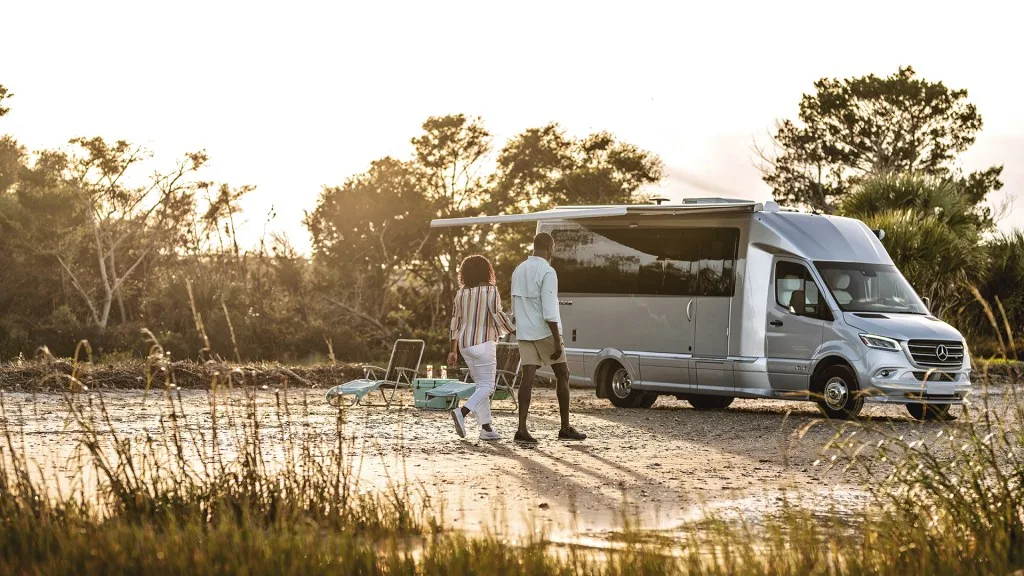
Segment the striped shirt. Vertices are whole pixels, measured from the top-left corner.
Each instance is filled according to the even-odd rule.
[[[471,288],[462,288],[457,293],[454,302],[450,333],[451,340],[457,340],[460,350],[491,341],[496,341],[501,337],[514,331],[514,326],[502,310],[499,292],[496,286],[485,285]]]

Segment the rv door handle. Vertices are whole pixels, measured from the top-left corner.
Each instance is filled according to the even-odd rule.
[[[559,300],[559,305],[570,306],[573,304],[573,301],[569,300],[561,300],[560,302]]]
[[[692,299],[688,302],[686,310],[688,321],[692,321],[692,313],[691,313],[694,300]]]
[[[783,326],[783,322],[778,320],[774,320],[769,323],[769,324],[774,327],[781,327]]]

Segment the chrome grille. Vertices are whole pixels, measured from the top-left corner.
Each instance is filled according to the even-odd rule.
[[[909,340],[908,349],[913,359],[918,365],[928,367],[959,367],[963,365],[964,357],[964,347],[962,342],[953,341]]]

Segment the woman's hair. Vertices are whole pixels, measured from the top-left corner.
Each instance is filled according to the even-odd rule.
[[[481,255],[472,255],[462,261],[459,272],[459,285],[463,288],[471,288],[484,285],[496,285],[496,278],[493,268],[487,258]]]

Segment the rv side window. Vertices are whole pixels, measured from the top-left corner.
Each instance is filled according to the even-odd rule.
[[[713,229],[705,231],[695,231],[699,234],[700,246],[699,294],[707,296],[733,296],[733,291],[735,262],[738,240],[738,230],[732,229]]]
[[[782,261],[777,263],[775,278],[776,300],[778,305],[788,310],[795,315],[817,318],[821,317],[819,291],[807,268],[801,264],[790,262]],[[798,294],[803,292],[803,303],[793,301],[794,294]]]
[[[695,295],[731,296],[734,288],[734,272],[739,232],[735,229],[637,228],[627,227],[566,225],[551,231],[555,241],[555,253],[552,263],[559,276],[560,291],[564,293],[680,296]]]

